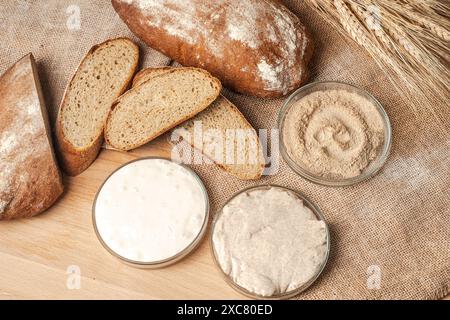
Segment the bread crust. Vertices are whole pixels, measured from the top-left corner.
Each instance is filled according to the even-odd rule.
[[[136,73],[136,74],[133,79],[132,84],[132,88],[143,83],[144,81],[140,81],[143,79],[148,75],[153,72],[158,71],[156,72],[164,71],[164,73],[168,72],[174,69],[174,67],[168,66],[163,66],[165,67],[161,67],[149,68],[143,69]]]
[[[70,176],[77,176],[87,169],[96,159],[101,149],[103,142],[103,130],[99,132],[96,138],[90,145],[84,148],[76,148],[69,142],[65,136],[62,128],[61,117],[62,110],[66,102],[67,93],[73,80],[88,57],[94,53],[99,48],[113,41],[120,40],[129,42],[134,49],[134,62],[133,67],[122,87],[118,93],[117,97],[124,93],[129,86],[133,78],[139,63],[139,49],[137,45],[129,39],[121,36],[120,38],[110,39],[100,44],[94,45],[88,52],[82,60],[77,68],[65,90],[62,102],[61,102],[55,127],[55,133],[57,144],[58,157],[63,170]]]
[[[216,165],[226,172],[235,176],[242,180],[257,180],[261,178],[265,168],[265,163],[261,163],[260,166],[260,170],[254,174],[243,174],[236,172],[230,172],[226,167],[224,164],[217,162],[212,159],[211,159]],[[253,127],[237,107],[233,108],[233,112],[237,113],[240,118],[246,123],[248,127],[252,129],[255,135],[257,136],[256,130]],[[261,159],[265,159],[264,158],[261,145],[259,139],[258,140],[258,147]],[[234,106],[234,104],[225,97],[221,95],[219,98],[225,100],[230,104]],[[191,146],[193,148],[195,148],[194,143],[188,142]],[[202,150],[198,151],[202,152]]]
[[[0,165],[0,220],[7,220],[32,217],[43,212],[53,205],[62,194],[64,189],[62,178],[54,153],[53,148],[51,131],[44,99],[38,76],[34,59],[32,54],[28,54],[20,60],[0,77],[0,137],[1,155],[2,161]],[[12,143],[9,148],[8,143]]]
[[[178,7],[182,2],[176,5],[158,2],[158,6],[151,6],[153,0],[112,0],[113,7],[132,32],[148,45],[185,66],[192,66],[206,69],[214,76],[220,79],[224,86],[240,93],[262,97],[278,97],[283,96],[296,89],[309,78],[307,67],[313,53],[313,44],[310,34],[297,17],[278,1],[270,0],[246,0],[247,7],[243,7],[245,13],[235,21],[231,22],[232,28],[238,28],[244,23],[249,23],[245,19],[254,12],[255,6],[260,6],[253,29],[262,30],[255,39],[261,44],[257,47],[238,40],[245,37],[244,30],[237,29],[237,36],[227,31],[228,16],[222,11],[239,12],[233,7],[242,3],[226,0],[221,4],[210,4],[218,7],[205,9],[203,0],[184,0],[195,10],[194,17]],[[172,13],[185,14],[185,19],[192,19],[183,24],[174,17]],[[265,28],[271,24],[275,26],[274,33],[270,34]],[[199,24],[191,30],[186,30],[185,25],[190,26],[194,22]],[[192,39],[183,38],[180,34],[193,37]],[[208,42],[212,42],[219,47],[211,47]],[[212,17],[218,18],[212,22]],[[151,10],[143,7],[148,6]]]
[[[147,68],[140,71],[136,74],[133,80],[133,87],[137,86],[145,82],[148,77],[153,73],[157,72],[161,74],[157,75],[158,76],[169,72],[175,68],[169,66],[165,67]],[[220,168],[224,171],[228,173],[233,175],[242,180],[255,180],[260,179],[262,175],[265,168],[265,163],[261,162],[259,170],[260,171],[254,172],[251,174],[242,174],[241,172],[233,171],[228,170],[226,166],[205,155],[207,157],[211,160]],[[232,106],[231,111],[237,114],[247,126],[247,127],[252,129],[256,136],[256,131],[237,107],[222,95],[220,95],[217,99],[222,99]],[[258,142],[261,159],[265,159],[262,153],[262,146]],[[193,142],[194,141],[186,141],[192,148],[196,148]],[[200,149],[197,148],[196,149],[203,153]],[[191,119],[191,120],[195,120],[195,117]],[[202,111],[206,113],[206,110]],[[179,125],[183,126],[183,123]]]

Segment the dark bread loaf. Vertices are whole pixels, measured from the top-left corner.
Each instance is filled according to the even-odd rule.
[[[75,176],[81,173],[89,167],[99,154],[103,141],[104,124],[114,102],[127,88],[132,79],[138,64],[139,56],[139,49],[132,41],[126,38],[120,38],[107,41],[92,48],[84,58],[67,87],[61,104],[56,123],[56,131],[57,149],[63,169],[68,175]]]
[[[284,95],[299,87],[308,77],[307,64],[312,54],[312,42],[305,28],[297,17],[278,1],[270,0],[225,0],[215,1],[193,0],[112,0],[112,4],[119,15],[134,33],[150,46],[185,66],[192,66],[206,69],[213,75],[219,78],[224,85],[238,92],[263,97],[276,97]]]
[[[51,132],[47,116],[47,110],[45,106],[33,56],[29,54],[19,61],[0,78],[0,220],[6,220],[34,216],[48,209],[61,195],[63,191],[62,178],[54,155],[51,136]]]

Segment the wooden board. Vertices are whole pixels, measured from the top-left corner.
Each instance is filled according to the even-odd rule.
[[[31,219],[7,222],[0,222],[0,299],[243,299],[244,297],[236,292],[227,285],[213,262],[209,244],[209,237],[205,238],[198,249],[192,254],[180,262],[164,269],[150,270],[137,269],[126,265],[110,255],[100,244],[93,230],[91,216],[92,203],[98,188],[107,176],[122,164],[134,159],[145,156],[169,156],[169,146],[164,136],[149,145],[129,153],[124,153],[108,150],[103,151],[96,162],[79,177],[65,179],[66,192],[56,205],[42,215]],[[72,277],[67,273],[71,266],[79,267],[80,273],[80,289],[73,289]]]
[[[155,299],[206,299],[211,298],[230,299],[243,298],[225,284],[212,260],[208,237],[194,253],[175,265],[163,269],[153,270],[137,269],[126,265],[110,255],[101,245],[94,232],[91,217],[92,203],[98,188],[107,176],[122,164],[139,157],[148,156],[169,156],[169,148],[164,138],[131,153],[124,153],[108,150],[103,151],[96,162],[86,171],[78,177],[65,179],[66,191],[62,198],[46,213],[32,219],[0,222],[0,272],[2,276],[0,282],[0,299],[14,299],[18,298],[33,299]],[[81,289],[71,289],[67,288],[67,281],[72,279],[67,272],[69,266],[78,266],[81,272]]]

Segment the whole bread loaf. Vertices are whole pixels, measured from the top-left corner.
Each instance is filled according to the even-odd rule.
[[[59,197],[63,191],[63,186],[60,172],[54,155],[49,124],[47,116],[47,110],[45,106],[33,56],[29,54],[12,66],[0,79],[0,220],[29,217],[39,214],[49,208]]]
[[[133,32],[151,47],[161,52],[185,66],[192,66],[205,69],[221,80],[224,85],[238,92],[263,97],[275,97],[284,95],[299,87],[308,77],[307,66],[312,54],[312,42],[307,31],[298,18],[278,1],[272,0],[218,0],[214,1],[194,0],[112,0],[112,4],[119,15]]]

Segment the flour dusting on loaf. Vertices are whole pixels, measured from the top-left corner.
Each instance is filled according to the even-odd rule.
[[[50,207],[63,191],[61,176],[54,156],[50,130],[41,90],[37,77],[36,67],[32,55],[27,55],[6,72],[0,79],[0,219],[8,219],[28,217],[38,214]]]
[[[194,0],[112,0],[116,10],[132,31],[152,47],[164,53],[184,65],[204,68],[221,79],[224,84],[239,92],[263,96],[277,96],[284,95],[300,86],[307,78],[307,64],[312,52],[312,45],[305,28],[296,16],[280,3],[272,0],[218,0],[214,1]]]

